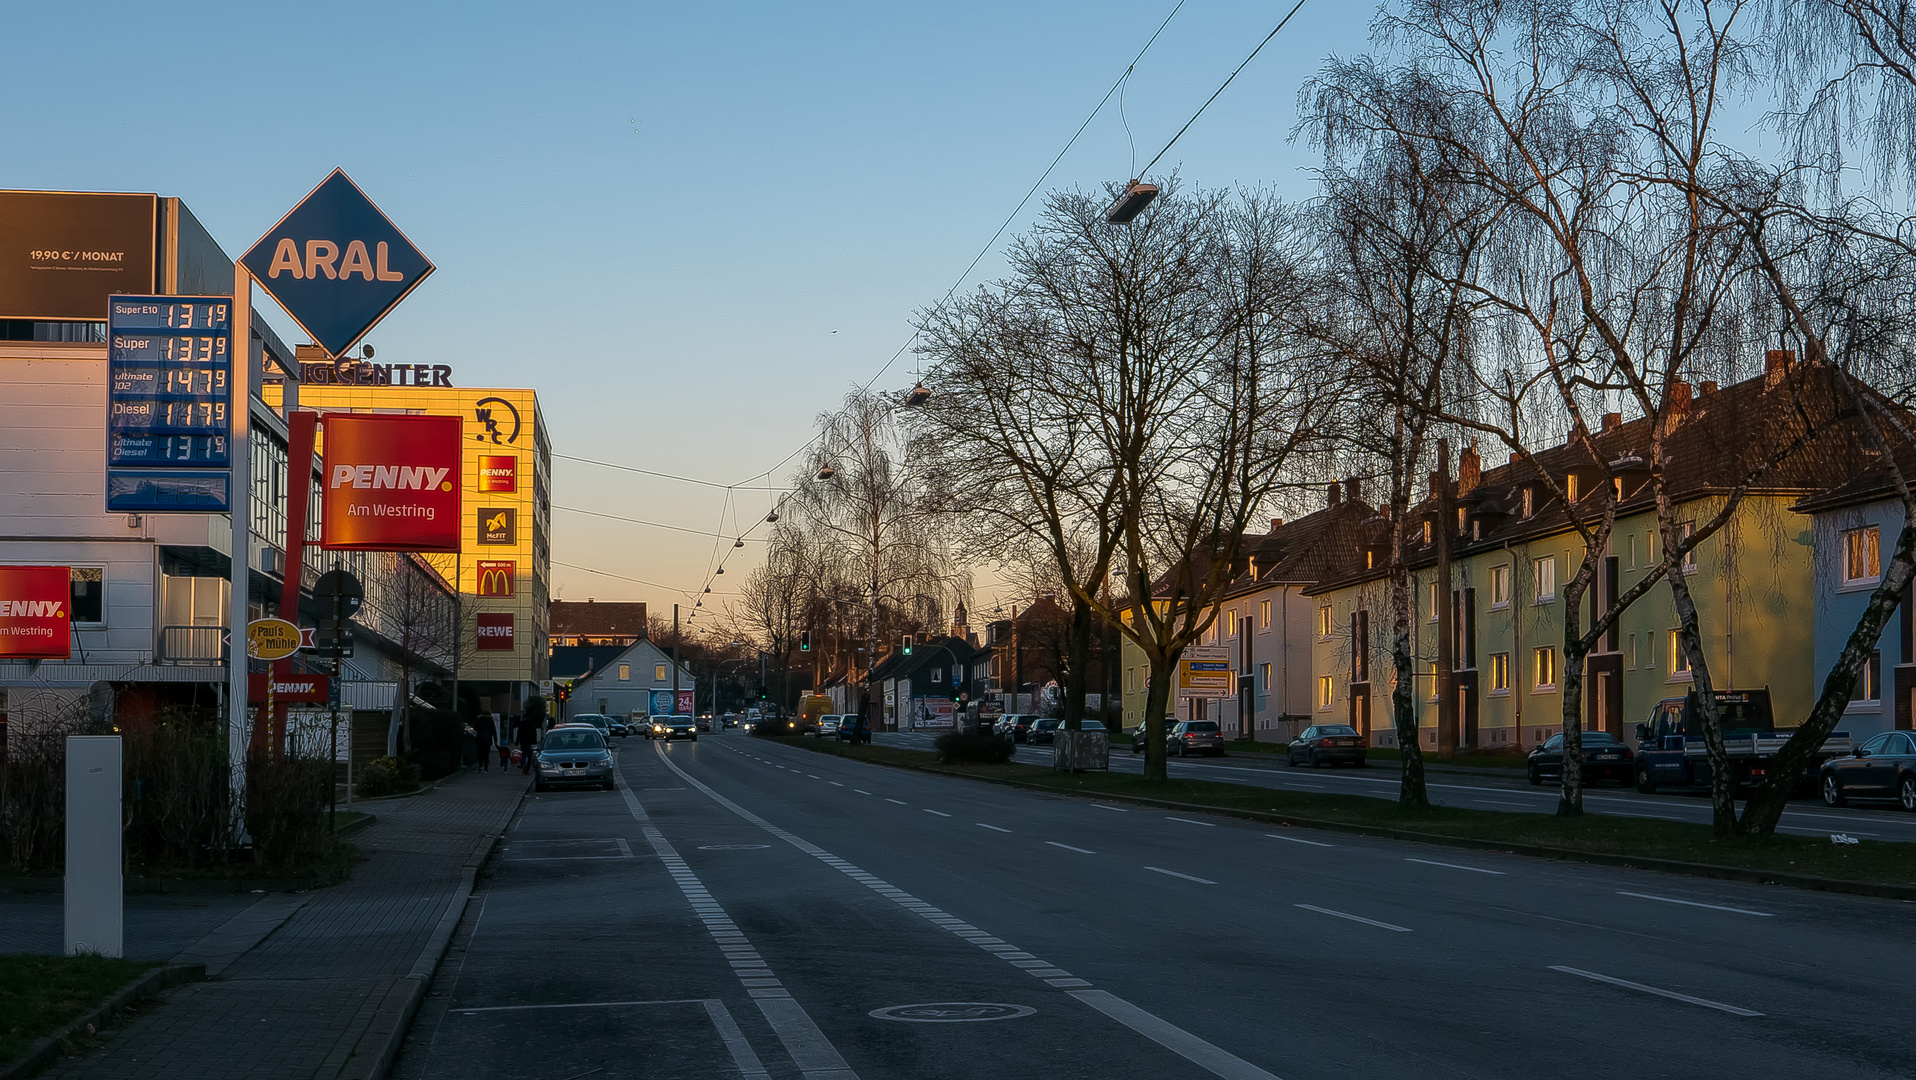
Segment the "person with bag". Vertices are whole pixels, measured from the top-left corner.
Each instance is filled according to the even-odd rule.
[[[474,736],[478,755],[478,763],[481,771],[490,771],[492,747],[498,734],[493,714],[481,713],[473,721]]]
[[[522,774],[529,775],[532,770],[535,747],[541,735],[541,726],[540,717],[528,713],[520,717],[516,731]]]

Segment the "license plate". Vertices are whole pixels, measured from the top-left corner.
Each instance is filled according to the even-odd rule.
[[[581,776],[585,774],[586,770],[584,769],[567,769],[562,771],[564,776]]]

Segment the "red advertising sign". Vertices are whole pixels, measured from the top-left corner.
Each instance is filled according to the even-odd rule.
[[[477,491],[484,493],[516,493],[516,473],[517,455],[481,455],[478,460],[479,474],[477,481]]]
[[[44,659],[69,657],[71,652],[71,568],[64,566],[0,566],[0,657]]]
[[[323,416],[324,432],[322,547],[331,550],[454,552],[460,551],[462,422],[460,417],[330,413]]]
[[[514,615],[510,613],[480,613],[476,615],[477,625],[477,649],[481,651],[511,651],[515,649],[514,628]]]
[[[268,678],[274,679],[272,698],[279,703],[328,703],[330,691],[330,676],[323,674],[303,674],[269,675],[265,673],[250,673],[249,678],[249,700],[262,703],[267,700]]]
[[[694,690],[690,688],[683,688],[678,691],[678,706],[676,712],[681,715],[693,715],[695,700]]]
[[[514,596],[516,591],[516,562],[479,560],[477,564],[477,596],[489,598],[509,598]]]

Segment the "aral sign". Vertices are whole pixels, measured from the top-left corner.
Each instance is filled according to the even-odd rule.
[[[406,415],[329,413],[324,416],[322,547],[331,550],[454,552],[460,551],[461,465],[461,421],[458,417]]]
[[[71,654],[71,568],[64,566],[0,566],[0,657],[32,659],[65,659]]]

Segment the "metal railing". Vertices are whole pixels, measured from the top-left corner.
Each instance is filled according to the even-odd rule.
[[[223,641],[228,629],[224,626],[169,625],[161,627],[156,663],[179,665],[222,665],[226,663],[226,648]]]

